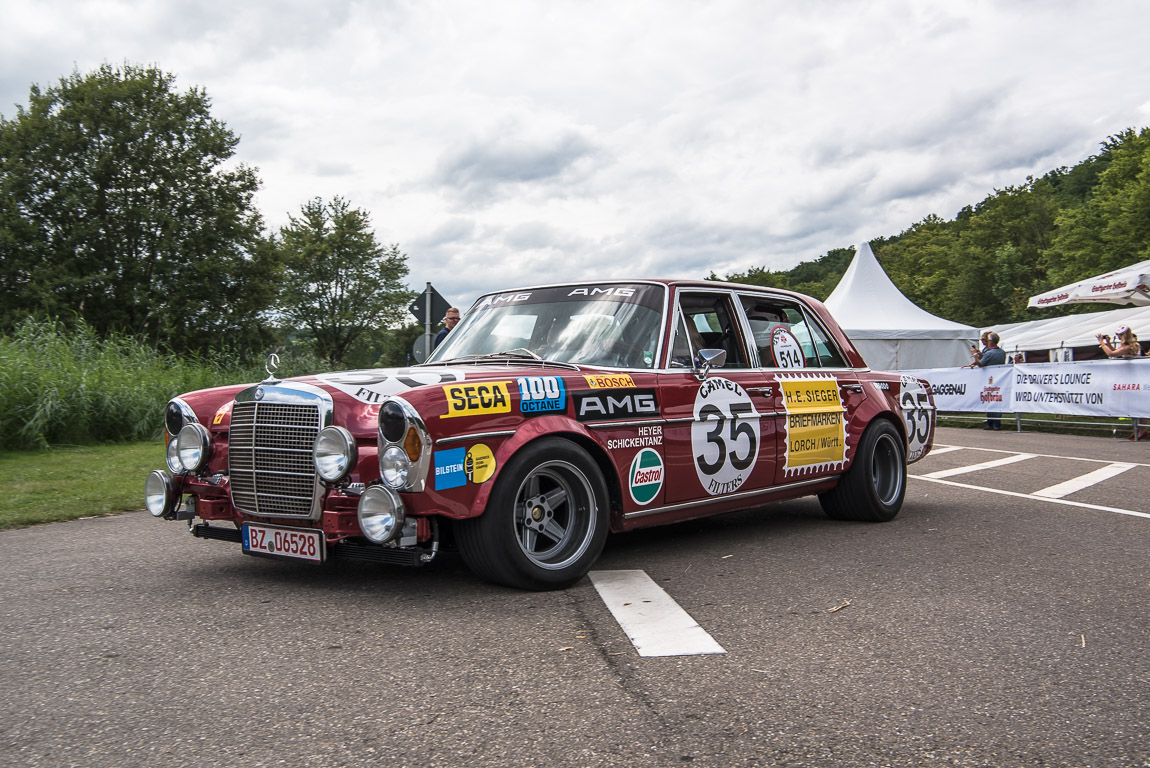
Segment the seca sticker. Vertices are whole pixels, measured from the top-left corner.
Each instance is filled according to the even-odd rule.
[[[926,389],[917,378],[903,375],[901,379],[900,405],[907,430],[908,441],[907,456],[908,463],[916,461],[921,458],[925,451],[927,441],[931,435],[934,416]]]
[[[760,442],[759,415],[748,393],[736,382],[720,377],[706,379],[701,385],[695,399],[691,432],[692,455],[699,481],[709,495],[732,493],[745,483],[758,457]]]
[[[477,382],[449,385],[443,387],[446,399],[447,411],[441,418],[506,413],[510,412],[510,398],[508,390],[508,382]]]
[[[786,411],[784,470],[785,474],[799,474],[841,468],[845,460],[846,442],[846,428],[845,413],[837,379],[831,376],[798,374],[788,375],[780,374],[778,378]]]
[[[800,369],[805,368],[805,358],[798,340],[786,326],[778,325],[771,329],[771,344],[772,354],[776,367],[787,369]]]

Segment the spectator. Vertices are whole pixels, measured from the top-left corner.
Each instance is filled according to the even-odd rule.
[[[1115,344],[1111,344],[1110,337],[1103,334],[1097,336],[1100,346],[1107,356],[1111,358],[1120,357],[1135,357],[1141,355],[1141,349],[1137,337],[1127,325],[1121,325],[1116,330]]]
[[[983,339],[987,346],[979,353],[976,363],[978,367],[985,367],[1006,365],[1006,353],[998,346],[1000,338],[997,334],[991,331],[984,334]],[[997,431],[1001,429],[1001,415],[996,412],[988,412],[984,429]]]
[[[988,349],[988,339],[991,332],[989,331],[984,331],[980,336],[980,343],[983,345],[981,350],[976,346],[971,346],[971,351],[972,361],[964,367],[969,367],[973,368],[979,366],[979,362],[981,355]]]
[[[440,344],[458,323],[460,319],[460,310],[456,307],[450,307],[446,312],[442,321],[445,327],[439,331],[435,337],[433,344],[433,349],[439,346]]]

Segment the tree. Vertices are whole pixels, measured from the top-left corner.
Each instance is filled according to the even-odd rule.
[[[252,199],[260,184],[254,171],[244,166],[222,167],[232,156],[239,139],[210,115],[210,100],[202,89],[175,90],[174,77],[157,69],[126,65],[118,69],[106,64],[86,76],[76,72],[45,91],[32,85],[27,108],[19,107],[13,120],[0,118],[0,285],[5,297],[0,323],[8,328],[29,314],[77,314],[99,332],[122,331],[183,348],[204,349],[224,341],[258,343],[266,332],[261,315],[271,302],[276,272],[272,251],[259,248],[262,224]]]
[[[299,217],[290,216],[290,224],[280,229],[279,252],[285,268],[282,308],[287,317],[310,331],[318,354],[334,367],[339,367],[353,342],[370,329],[398,325],[404,318],[407,306],[415,295],[401,282],[408,273],[405,254],[401,253],[397,244],[384,248],[377,244],[367,213],[360,209],[353,209],[347,201],[337,196],[328,204],[316,198],[303,205]]]

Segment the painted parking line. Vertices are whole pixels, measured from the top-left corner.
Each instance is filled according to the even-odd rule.
[[[618,571],[591,571],[589,577],[604,602],[633,644],[640,656],[648,657],[713,654],[726,654],[725,650],[685,611],[642,570],[622,570]]]
[[[1062,498],[1073,493],[1105,481],[1137,466],[1136,464],[1115,462],[1088,473],[1034,492],[1034,495],[1050,498]]]
[[[1034,458],[1036,454],[1020,453],[993,460],[965,466],[947,469],[925,474],[919,477],[931,479],[940,479],[957,475],[980,471],[1007,465]]]
[[[934,445],[928,455],[932,457],[958,450],[964,450],[965,446],[942,446]]]

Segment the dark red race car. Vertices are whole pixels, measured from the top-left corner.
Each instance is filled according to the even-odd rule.
[[[197,391],[171,399],[165,412],[168,469],[152,472],[146,483],[146,506],[155,517],[187,520],[194,535],[240,543],[244,553],[319,562],[338,556],[414,565],[430,562],[444,545],[453,544],[476,575],[525,590],[563,588],[588,573],[610,532],[681,521],[815,493],[833,519],[888,521],[900,511],[906,487],[906,466],[931,450],[935,408],[924,380],[871,370],[820,302],[793,292],[717,282],[640,280],[531,287],[482,296],[425,364],[405,369],[350,371],[278,380],[245,385]]]

